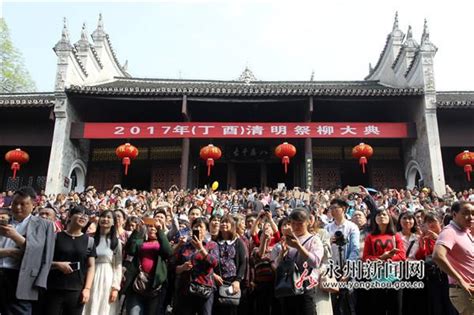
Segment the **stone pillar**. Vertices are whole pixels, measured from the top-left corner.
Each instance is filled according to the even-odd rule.
[[[58,93],[54,110],[55,118],[55,125],[47,176],[46,189],[46,194],[52,194],[65,193],[69,192],[72,182],[70,177],[74,168],[80,168],[82,175],[86,176],[87,169],[84,168],[87,165],[89,152],[89,141],[77,140],[72,141],[70,138],[71,123],[79,120],[74,110],[63,93]]]
[[[436,48],[429,40],[429,34],[425,26],[425,30],[422,38],[422,42],[417,62],[418,70],[418,76],[422,81],[425,93],[423,98],[413,114],[417,130],[417,136],[416,140],[408,142],[405,148],[405,158],[406,174],[408,174],[409,167],[415,163],[419,165],[421,169],[421,175],[425,186],[430,187],[439,195],[443,195],[446,191],[443,165],[436,109],[436,95],[434,74],[433,59],[436,52]]]

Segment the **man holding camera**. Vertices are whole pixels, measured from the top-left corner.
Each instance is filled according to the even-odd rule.
[[[332,260],[336,266],[339,266],[341,275],[342,273],[342,269],[347,260],[355,260],[359,259],[359,236],[360,232],[356,224],[346,219],[345,215],[349,205],[345,200],[337,198],[331,201],[329,208],[334,221],[326,226],[326,228],[331,237]],[[338,293],[332,294],[332,301],[334,314],[337,315],[355,314],[355,305],[353,296],[353,292],[346,289],[341,289]],[[348,279],[344,277],[339,277],[337,280],[341,282],[347,281]]]

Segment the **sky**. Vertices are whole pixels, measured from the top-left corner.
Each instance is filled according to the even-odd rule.
[[[0,0],[0,15],[4,17],[10,30],[11,40],[23,55],[24,62],[37,86],[38,91],[53,91],[57,58],[52,48],[60,38],[64,16],[66,18],[72,44],[79,40],[82,24],[85,23],[89,36],[97,26],[98,15],[102,12],[105,30],[109,35],[118,59],[123,63],[128,59],[128,71],[133,77],[233,80],[238,78],[247,65],[258,80],[309,80],[314,70],[314,80],[363,80],[368,73],[369,62],[375,65],[393,25],[394,13],[398,11],[400,28],[406,33],[408,26],[412,25],[414,38],[420,43],[424,19],[428,20],[431,40],[439,49],[435,58],[436,90],[474,90],[474,81],[470,73],[474,71],[474,23],[472,18],[474,0],[443,1],[401,0],[396,1],[352,0],[311,1],[221,0],[217,1],[203,0],[130,2],[56,1],[43,2],[39,1]]]

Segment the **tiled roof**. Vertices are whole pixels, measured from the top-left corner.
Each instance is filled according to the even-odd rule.
[[[445,91],[441,92],[437,92],[437,96],[436,96],[438,108],[443,109],[474,109],[474,91]]]
[[[54,93],[13,93],[11,94],[0,94],[0,108],[11,107],[9,108],[18,107],[31,107],[29,108],[53,107],[55,99]]]
[[[232,96],[236,97],[263,96],[352,96],[359,97],[392,96],[423,95],[423,88],[395,88],[384,86],[375,81],[254,81],[249,83],[238,81],[194,80],[152,79],[128,78],[120,77],[111,82],[93,86],[72,86],[65,90],[69,93],[100,95],[110,95],[175,96]]]

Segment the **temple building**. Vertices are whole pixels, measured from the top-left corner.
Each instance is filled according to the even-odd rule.
[[[3,122],[0,126],[0,147],[2,154],[18,147],[30,154],[30,161],[23,165],[14,180],[8,162],[0,163],[0,190],[13,190],[22,185],[31,185],[48,193],[81,191],[89,185],[103,191],[118,183],[127,188],[147,189],[175,185],[184,188],[202,187],[217,180],[222,188],[275,187],[281,182],[287,186],[317,189],[360,184],[380,189],[387,187],[401,188],[419,186],[431,187],[439,194],[444,194],[446,183],[456,190],[469,187],[462,169],[454,164],[454,158],[460,152],[474,149],[474,91],[436,91],[434,64],[437,48],[431,41],[426,20],[420,42],[413,38],[410,26],[405,34],[400,28],[397,15],[378,61],[362,81],[263,81],[247,67],[237,79],[225,81],[215,80],[153,79],[132,77],[125,65],[120,65],[100,15],[97,27],[90,37],[83,25],[80,39],[75,43],[71,42],[65,20],[60,39],[53,48],[57,56],[56,80],[53,92],[20,94],[0,94],[0,112]],[[138,148],[139,156],[131,162],[128,175],[124,175],[122,163],[115,153],[117,146],[129,142]],[[363,174],[358,161],[351,156],[352,147],[362,142],[372,145],[375,153],[368,160],[367,171]],[[222,150],[222,157],[216,161],[209,177],[206,164],[199,156],[200,149],[211,143]],[[293,144],[297,151],[285,174],[281,161],[274,154],[275,147],[284,142]]]

